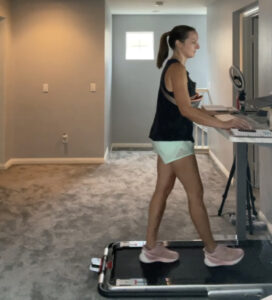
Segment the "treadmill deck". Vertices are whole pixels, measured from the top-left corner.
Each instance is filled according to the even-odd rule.
[[[203,243],[192,241],[187,242],[185,241],[165,242],[167,247],[180,253],[180,260],[173,263],[160,263],[158,262],[149,264],[141,263],[138,258],[144,242],[124,242],[112,243],[106,248],[99,278],[99,291],[105,296],[165,296],[198,296],[213,297],[213,295],[224,294],[232,295],[230,299],[260,299],[265,295],[272,293],[272,245],[270,241],[266,240],[253,240],[244,242],[241,247],[245,250],[245,256],[241,262],[234,266],[220,267],[208,267],[204,264]]]

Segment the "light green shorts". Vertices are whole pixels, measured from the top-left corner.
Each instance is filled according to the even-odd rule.
[[[194,143],[191,141],[152,141],[153,149],[161,158],[165,165],[169,163],[187,156],[195,154],[194,153]]]

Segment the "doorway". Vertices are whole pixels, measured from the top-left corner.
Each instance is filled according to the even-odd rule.
[[[233,13],[233,63],[241,69],[245,79],[245,85],[246,101],[258,97],[258,36],[259,14],[259,8],[257,3],[254,3],[238,11]],[[251,183],[253,187],[258,188],[259,186],[259,165],[258,156],[259,158],[258,150],[259,152],[258,146],[249,144],[248,147],[248,160],[251,173]],[[234,92],[233,103],[235,105],[237,95]]]
[[[243,14],[243,61],[242,72],[244,73],[246,85],[245,91],[248,99],[253,99],[258,96],[258,29],[259,19],[258,10],[256,6],[256,10],[252,9],[252,10]],[[248,144],[248,158],[251,174],[252,183],[254,187],[259,187],[259,147],[253,144]]]

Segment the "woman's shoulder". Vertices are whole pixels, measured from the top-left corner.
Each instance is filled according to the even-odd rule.
[[[184,65],[182,65],[179,61],[175,61],[177,62],[174,62],[170,65],[168,70],[172,73],[180,76],[186,76],[187,78],[187,71]]]

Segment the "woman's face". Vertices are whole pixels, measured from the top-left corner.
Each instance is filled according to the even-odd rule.
[[[196,52],[200,47],[198,43],[198,36],[197,32],[191,31],[190,31],[188,35],[188,38],[183,42],[178,42],[179,48],[182,51],[183,55],[187,58],[193,58]]]

